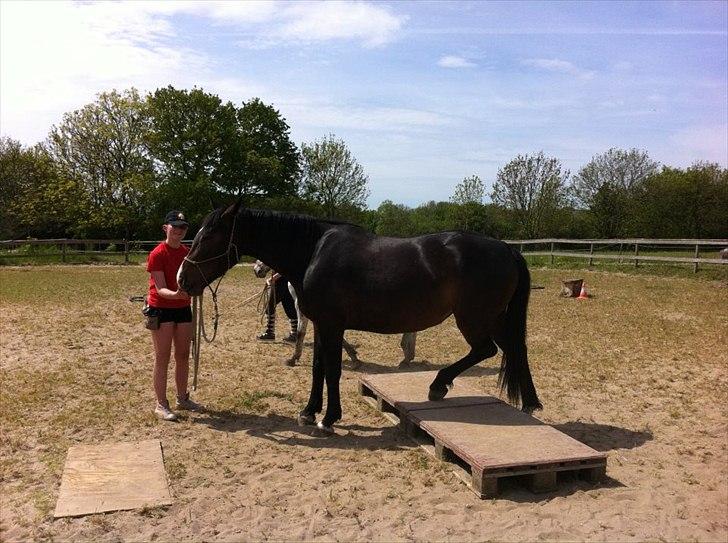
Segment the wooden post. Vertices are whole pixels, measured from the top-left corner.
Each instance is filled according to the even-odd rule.
[[[695,251],[694,255],[695,259],[699,259],[699,244],[696,243],[695,247]],[[697,273],[698,269],[698,264],[697,260],[696,261],[694,264],[694,273]]]
[[[127,239],[125,239],[124,242],[124,259],[125,263],[129,264],[129,243]]]
[[[621,242],[619,245],[619,264],[622,264],[623,262],[621,256],[623,248],[623,244]]]
[[[62,248],[62,262],[66,263],[66,247],[67,245],[66,240],[61,240]]]
[[[593,241],[590,245],[590,253],[589,266],[592,267],[593,265],[593,258],[592,256],[594,252],[594,245]]]
[[[554,242],[551,242],[550,247],[550,262],[552,266],[554,263]]]
[[[639,252],[639,246],[638,242],[635,242],[635,268],[639,267],[639,262],[638,258]]]

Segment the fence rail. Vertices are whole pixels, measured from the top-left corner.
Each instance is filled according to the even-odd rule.
[[[588,259],[590,267],[597,260],[616,260],[620,262],[632,262],[636,268],[643,262],[655,262],[685,264],[692,264],[696,273],[701,265],[728,265],[728,258],[716,258],[700,256],[709,251],[717,254],[721,250],[728,248],[728,239],[605,239],[579,240],[552,238],[527,240],[504,240],[509,244],[516,246],[525,256],[549,256],[552,264],[555,257],[565,258]],[[145,254],[160,242],[156,240],[92,239],[67,239],[38,239],[6,240],[0,241],[0,260],[33,257],[61,257],[61,262],[67,262],[71,255],[123,255],[124,261],[128,263],[132,254]],[[34,254],[19,250],[31,246],[47,246],[59,248],[57,252],[45,252]],[[678,252],[687,252],[688,248],[692,250],[692,256],[671,256],[653,253]],[[191,240],[184,240],[184,244],[191,244]],[[649,250],[653,254],[644,254]]]

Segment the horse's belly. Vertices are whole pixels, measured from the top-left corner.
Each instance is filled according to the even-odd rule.
[[[383,301],[373,305],[369,299],[367,302],[350,308],[347,317],[347,328],[382,333],[399,333],[420,331],[442,323],[452,312],[452,305],[443,303],[422,303],[422,301],[399,304],[387,303]]]

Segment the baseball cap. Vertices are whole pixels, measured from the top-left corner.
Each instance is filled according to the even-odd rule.
[[[181,211],[171,211],[166,214],[164,224],[169,224],[173,226],[189,226],[185,216]]]

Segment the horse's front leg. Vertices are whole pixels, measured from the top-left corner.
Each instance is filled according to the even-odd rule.
[[[327,391],[327,404],[326,413],[322,421],[318,423],[318,428],[329,434],[333,434],[333,424],[337,421],[341,419],[342,413],[340,397],[340,381],[342,370],[342,356],[343,330],[321,330],[321,353],[324,360],[325,376]]]
[[[314,324],[314,348],[312,370],[312,385],[309,400],[306,406],[300,413],[298,419],[299,425],[310,425],[315,423],[315,414],[321,412],[323,403],[323,388],[325,376],[324,365],[321,346],[320,335],[318,331],[318,327]]]

